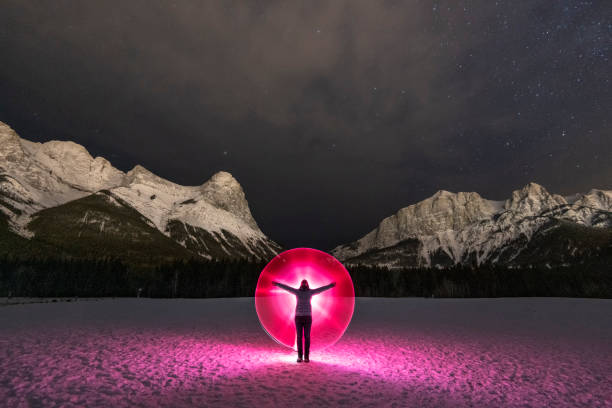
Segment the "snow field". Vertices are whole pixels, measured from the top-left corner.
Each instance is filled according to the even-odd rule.
[[[296,364],[294,352],[272,341],[259,326],[252,298],[194,300],[110,299],[98,301],[0,306],[0,399],[6,407],[59,406],[140,406],[144,407],[219,406],[300,406],[541,407],[612,407],[612,300],[563,299],[405,299],[357,298],[354,318],[343,338],[333,347],[311,354],[311,364]]]

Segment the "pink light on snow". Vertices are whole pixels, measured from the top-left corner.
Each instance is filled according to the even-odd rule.
[[[274,280],[295,288],[299,287],[302,279],[308,280],[311,289],[326,285],[336,281],[336,286],[311,298],[313,320],[311,332],[311,350],[320,350],[337,342],[346,330],[353,314],[355,301],[353,284],[348,272],[340,262],[332,256],[324,252],[308,248],[297,248],[283,252],[270,261],[260,274],[255,294],[255,306],[260,321],[265,331],[280,344],[296,349],[296,333],[294,320],[296,301],[295,296],[273,285]]]

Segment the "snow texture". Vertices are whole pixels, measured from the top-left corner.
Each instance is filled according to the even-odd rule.
[[[141,166],[137,166],[128,173],[122,186],[112,189],[112,193],[123,200],[153,222],[160,231],[167,234],[167,225],[170,220],[175,220],[213,232],[229,231],[240,238],[247,245],[250,239],[265,240],[265,236],[260,230],[251,214],[242,188],[232,175],[226,172],[218,172],[207,182],[201,186],[182,186],[156,176]]]
[[[267,406],[466,407],[612,407],[612,300],[561,299],[399,299],[357,298],[354,318],[343,338],[333,347],[311,355],[313,362],[297,364],[293,352],[270,339],[259,326],[252,298],[235,299],[185,300],[129,299],[5,306],[0,308],[0,399],[6,407],[59,406],[69,407],[128,406],[156,407],[209,406]]]

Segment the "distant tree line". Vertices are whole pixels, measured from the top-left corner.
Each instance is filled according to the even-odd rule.
[[[445,298],[490,297],[579,297],[612,298],[612,268],[600,265],[585,265],[551,268],[539,266],[535,267],[510,268],[489,265],[476,267],[456,266],[443,269],[429,268],[407,269],[393,269],[365,267],[354,267],[349,270],[355,286],[356,296],[409,297],[441,297]]]
[[[230,297],[253,296],[259,275],[265,264],[242,261],[203,261],[197,260],[179,261],[150,268],[141,268],[128,265],[117,259],[99,259],[95,260],[77,259],[36,259],[24,260],[5,258],[0,258],[0,297],[27,297],[131,297],[139,295],[147,297]]]
[[[84,260],[80,259],[40,259],[20,260],[0,257],[0,297],[131,297],[136,296],[168,298],[244,297],[253,296],[259,274],[266,264],[246,261],[178,261],[151,268],[140,268],[128,265],[117,259]],[[360,266],[349,268],[357,296],[390,297],[502,297],[535,296],[612,298],[612,269],[606,265],[594,264],[549,269],[545,267],[521,268],[511,268],[492,266],[469,267],[459,266],[443,269],[427,268],[393,270]]]

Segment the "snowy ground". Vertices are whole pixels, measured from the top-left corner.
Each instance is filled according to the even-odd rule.
[[[234,299],[192,300],[123,299],[0,306],[0,405],[9,407],[64,406],[169,406],[284,406],[288,407],[338,405],[352,406],[479,407],[612,407],[612,301],[576,299],[481,299],[463,300],[358,298],[353,320],[345,336],[333,348],[313,354],[311,364],[296,364],[293,352],[276,344],[260,328],[251,298]]]

